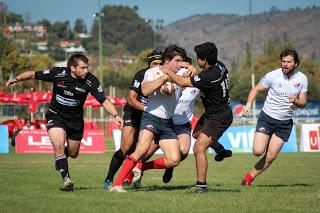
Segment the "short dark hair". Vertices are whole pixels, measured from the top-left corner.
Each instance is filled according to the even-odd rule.
[[[83,61],[84,63],[88,64],[89,60],[85,55],[78,53],[76,54],[74,54],[70,56],[67,63],[67,67],[71,68],[69,67],[74,66],[74,67],[78,66],[79,62],[79,61]]]
[[[297,65],[298,66],[300,62],[299,57],[299,56],[296,50],[292,48],[288,48],[284,50],[283,50],[280,55],[280,59],[282,62],[282,58],[290,55],[291,56],[294,58],[295,65],[296,63]]]
[[[186,63],[192,64],[192,59],[190,57],[186,56],[185,57],[183,60],[183,62],[188,62]]]
[[[166,47],[162,55],[162,64],[164,64],[165,60],[171,60],[176,56],[178,55],[182,57],[183,58],[185,58],[186,54],[186,53],[185,49],[176,45],[170,45]]]
[[[203,60],[204,60],[205,58],[209,65],[213,65],[217,63],[217,60],[218,50],[215,44],[210,42],[206,42],[206,43],[201,44],[194,47],[194,51],[196,52],[197,56],[197,58],[199,58]]]
[[[162,52],[154,50],[153,52],[152,50],[152,52],[148,54],[146,59],[148,64],[148,67],[151,67],[149,66],[153,63],[152,62],[156,61],[160,61],[161,63],[162,57]]]

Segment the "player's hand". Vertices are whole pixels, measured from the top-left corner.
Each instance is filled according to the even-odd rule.
[[[289,102],[293,103],[294,104],[296,100],[296,97],[293,95],[289,94],[288,97]]]
[[[196,68],[194,66],[190,65],[188,65],[187,70],[187,72],[183,75],[187,77],[194,76],[196,73]]]
[[[245,117],[249,116],[250,112],[250,108],[252,107],[244,106],[242,113],[243,116]]]
[[[16,84],[19,80],[18,78],[12,78],[14,79],[9,79],[5,84],[6,87],[10,89],[12,89]]]
[[[123,127],[123,120],[121,116],[118,115],[114,118],[117,124],[120,129]]]

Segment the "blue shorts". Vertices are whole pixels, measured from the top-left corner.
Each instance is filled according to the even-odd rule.
[[[145,129],[151,132],[155,135],[155,141],[159,141],[165,139],[177,139],[177,136],[174,130],[173,123],[172,119],[163,119],[146,112],[144,112],[143,111],[141,120],[140,131],[144,129]]]
[[[273,134],[280,138],[284,141],[287,142],[291,133],[293,124],[293,120],[292,119],[288,120],[278,120],[273,118],[269,116],[262,110],[259,115],[258,122],[257,120],[256,132],[260,132],[270,136]]]
[[[190,136],[191,134],[191,126],[190,122],[187,123],[179,125],[174,125],[174,130],[176,134],[177,135],[186,134]]]

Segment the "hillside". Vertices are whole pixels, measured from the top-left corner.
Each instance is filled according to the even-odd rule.
[[[299,53],[304,56],[311,57],[315,59],[320,57],[320,6],[306,9],[292,9],[285,11],[255,14],[251,16],[228,15],[218,14],[213,14],[195,15],[190,17],[173,23],[165,27],[162,32],[163,36],[166,37],[168,43],[173,43],[178,44],[187,49],[188,53],[194,56],[193,47],[198,44],[208,41],[215,42],[219,50],[219,58],[226,62],[225,63],[230,64],[233,59],[237,60],[244,57],[246,44],[250,39],[250,29],[252,29],[253,35],[254,53],[256,54],[261,52],[265,40],[276,38],[282,38],[285,34],[294,42]]]

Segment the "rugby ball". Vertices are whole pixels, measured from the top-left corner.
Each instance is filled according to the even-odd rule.
[[[161,84],[160,90],[159,88],[161,94],[168,96],[172,94],[174,91],[175,90],[174,83],[169,82],[165,82],[162,86]]]

